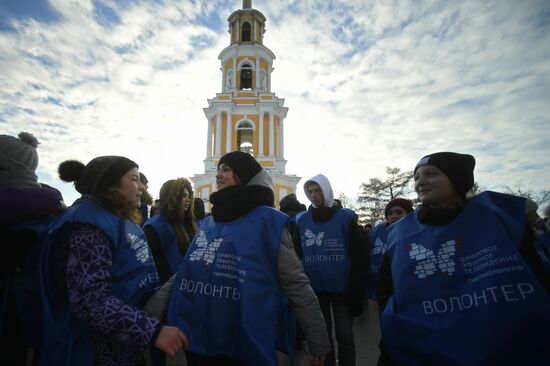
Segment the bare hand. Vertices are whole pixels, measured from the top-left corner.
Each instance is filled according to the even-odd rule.
[[[179,328],[171,326],[163,326],[160,331],[155,342],[155,346],[166,353],[172,358],[174,358],[176,354],[182,347],[186,349],[188,348],[188,340],[186,336]]]
[[[317,356],[319,357],[314,357],[310,362],[310,366],[323,366],[325,361],[326,356]]]

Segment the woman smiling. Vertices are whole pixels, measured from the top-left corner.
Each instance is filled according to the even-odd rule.
[[[144,350],[151,344],[173,356],[187,342],[185,335],[175,327],[164,326],[159,320],[139,309],[159,286],[158,275],[143,232],[137,224],[140,218],[137,210],[141,202],[142,186],[139,179],[138,165],[131,160],[118,156],[100,156],[85,165],[77,161],[66,161],[59,166],[60,177],[66,181],[75,182],[75,187],[83,196],[80,200],[63,213],[53,224],[45,243],[41,261],[41,291],[43,298],[43,310],[45,335],[40,365],[138,365],[143,362]]]

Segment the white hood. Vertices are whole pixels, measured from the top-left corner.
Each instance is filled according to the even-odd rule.
[[[318,174],[305,182],[304,187],[304,191],[309,201],[312,202],[311,198],[307,189],[307,186],[312,182],[317,183],[320,187],[322,191],[324,199],[324,207],[332,207],[334,203],[333,192],[331,185],[328,179],[323,174]],[[312,204],[315,208],[316,206]]]

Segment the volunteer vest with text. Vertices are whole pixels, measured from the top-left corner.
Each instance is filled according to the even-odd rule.
[[[329,221],[322,223],[316,223],[313,219],[311,212],[307,211],[298,218],[297,224],[299,228],[301,244],[303,251],[303,262],[305,271],[315,292],[323,292],[342,293],[348,290],[350,278],[349,239],[349,227],[354,217],[354,212],[348,209],[342,208],[337,210]]]
[[[387,228],[383,222],[377,225],[368,233],[370,242],[372,247],[369,268],[367,292],[365,298],[373,300],[375,299],[375,284],[377,280],[383,255],[386,249],[387,233],[387,229],[391,228],[391,226]]]
[[[113,244],[112,273],[112,294],[120,299],[125,303],[139,307],[143,306],[145,302],[154,292],[158,288],[159,280],[157,272],[143,232],[139,226],[116,216],[110,212],[99,208],[90,202],[83,202],[69,208],[59,219],[54,222],[46,240],[41,259],[41,293],[43,297],[44,334],[43,347],[44,351],[41,356],[40,365],[49,365],[53,366],[64,365],[94,365],[94,348],[88,328],[71,314],[67,301],[54,286],[53,281],[50,277],[49,264],[49,256],[52,248],[56,243],[56,235],[65,224],[76,222],[90,224],[96,226],[109,236]]]
[[[205,218],[186,255],[178,271],[168,309],[168,324],[177,326],[189,337],[189,351],[203,355],[225,355],[239,360],[249,365],[277,365],[277,360],[275,351],[276,335],[278,330],[279,314],[283,298],[278,282],[277,273],[277,261],[283,230],[289,217],[272,208],[260,205],[243,217],[228,223],[215,222],[212,216]]]
[[[525,199],[493,192],[485,192],[475,197],[468,203],[463,212],[448,225],[440,226],[424,225],[418,222],[417,211],[398,222],[388,235],[388,251],[390,255],[394,292],[381,316],[381,327],[385,350],[394,362],[399,365],[544,365],[550,358],[548,331],[550,327],[550,297],[544,291],[517,250],[525,234]]]
[[[177,271],[184,255],[179,248],[179,244],[173,227],[163,215],[159,214],[152,217],[146,222],[145,226],[152,226],[160,241],[164,255],[169,265],[170,269],[173,273]]]

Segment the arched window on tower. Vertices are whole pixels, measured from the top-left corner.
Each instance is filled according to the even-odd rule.
[[[253,147],[253,136],[254,128],[251,122],[247,121],[243,121],[238,123],[237,128],[237,150],[253,155],[254,152]]]
[[[250,42],[251,40],[251,26],[249,22],[244,22],[242,25],[242,35],[241,40],[244,42]]]
[[[252,89],[252,67],[250,64],[246,63],[241,66],[240,81],[240,89]]]

